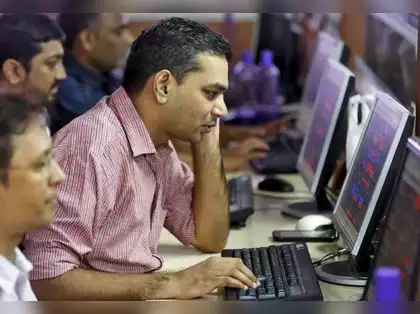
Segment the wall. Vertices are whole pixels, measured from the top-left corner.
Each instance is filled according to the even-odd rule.
[[[364,59],[365,53],[364,41],[365,27],[365,21],[366,13],[343,13],[340,25],[340,34],[342,39],[350,46],[351,52],[356,54],[360,56]],[[354,61],[352,56],[349,63],[349,68],[354,71]]]
[[[201,22],[213,29],[217,31],[221,31],[221,26],[223,23],[224,13],[124,13],[125,18],[129,19],[129,29],[137,36],[144,29],[150,27],[152,23],[160,19],[172,16],[180,16],[193,19]],[[233,14],[237,29],[237,36],[232,48],[234,61],[239,60],[243,50],[253,48],[256,34],[254,33],[258,14],[256,13],[235,13]]]

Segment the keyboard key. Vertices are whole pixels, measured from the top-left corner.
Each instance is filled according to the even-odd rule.
[[[296,296],[300,296],[301,292],[299,287],[297,286],[290,286],[286,288],[287,292],[287,296],[296,297]]]
[[[279,288],[281,289],[278,289],[277,298],[285,298],[286,296],[286,292],[283,288]]]
[[[271,287],[266,289],[267,294],[272,295],[274,295],[274,299],[276,296],[276,292],[274,287]]]
[[[264,284],[263,284],[256,289],[257,291],[258,296],[266,294],[266,290],[264,286]]]
[[[258,298],[260,300],[271,300],[276,299],[276,294],[274,293],[265,293],[267,294],[259,295]]]
[[[256,289],[252,288],[249,288],[247,291],[247,295],[250,296],[257,298],[255,297],[257,297],[257,293]]]
[[[251,250],[245,249],[242,251],[243,255],[243,261],[246,267],[250,269],[252,272],[253,266],[252,268],[252,263],[250,251]]]
[[[252,270],[255,276],[258,277],[262,277],[263,273],[262,271],[261,264],[259,256],[259,253],[257,249],[253,249],[251,250],[252,262],[252,266],[253,266]]]
[[[235,250],[233,254],[233,257],[236,258],[242,259],[241,251],[239,250]]]
[[[245,291],[241,289],[239,292],[239,300],[248,301],[255,301],[257,299],[256,296],[257,295],[251,295],[247,293],[250,289],[247,291]]]

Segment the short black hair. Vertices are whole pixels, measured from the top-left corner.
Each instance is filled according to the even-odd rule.
[[[0,97],[0,170],[0,184],[8,184],[8,179],[7,172],[14,154],[13,140],[13,136],[21,134],[25,132],[27,128],[34,119],[41,116],[43,113],[42,109],[34,105],[29,101],[21,97],[17,96],[1,94]]]
[[[1,66],[8,59],[14,59],[22,63],[28,71],[30,68],[32,58],[38,54],[41,50],[41,44],[54,40],[63,41],[65,37],[63,33],[49,17],[43,14],[38,14],[34,13],[30,14],[6,14],[6,13],[0,16],[0,62]]]
[[[231,46],[228,40],[218,33],[212,30],[203,24],[192,20],[178,17],[174,17],[162,20],[150,28],[143,31],[140,36],[136,39],[132,46],[127,62],[122,85],[128,93],[141,92],[150,76],[164,69],[168,69],[178,82],[181,84],[187,73],[200,70],[198,62],[196,58],[198,53],[208,53],[220,56],[224,56],[229,62],[232,57]]]
[[[100,21],[100,13],[60,13],[57,18],[57,22],[60,27],[66,35],[66,39],[64,43],[65,49],[70,50],[73,48],[76,39],[80,32],[91,27],[94,22]]]

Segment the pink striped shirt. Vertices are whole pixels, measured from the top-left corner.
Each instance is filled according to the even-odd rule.
[[[176,236],[183,244],[190,245],[195,231],[192,210],[192,191],[194,178],[191,169],[179,160],[172,145],[168,144],[155,148],[148,132],[123,88],[120,88],[108,98],[104,98],[93,108],[58,132],[54,139],[54,154],[59,164],[67,174],[67,179],[59,188],[58,202],[54,218],[50,227],[27,235],[24,240],[25,254],[34,267],[29,279],[36,280],[55,278],[75,268],[92,269],[105,272],[120,273],[144,273],[156,270],[162,266],[162,262],[156,254],[160,234],[163,226]]]

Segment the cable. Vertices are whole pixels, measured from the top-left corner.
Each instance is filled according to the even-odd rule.
[[[357,276],[357,270],[354,265],[354,264],[350,262],[353,261],[352,257],[350,256],[348,260],[347,267],[348,267],[348,271],[351,277],[352,277],[358,280],[366,280],[366,278],[361,277]]]
[[[319,260],[315,262],[313,262],[313,265],[314,267],[319,266],[326,262],[327,261],[332,259],[341,257],[341,256],[346,254],[350,254],[350,252],[346,249],[341,249],[336,252],[327,254]]]

